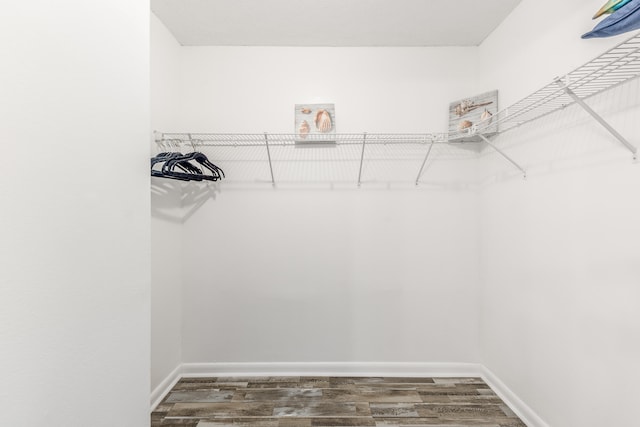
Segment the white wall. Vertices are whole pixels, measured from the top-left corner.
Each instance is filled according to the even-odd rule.
[[[151,389],[153,390],[181,363],[182,297],[182,233],[181,186],[174,181],[152,178],[151,189]],[[152,12],[151,21],[151,128],[160,131],[175,128],[180,92],[177,84],[180,78],[180,45]],[[157,154],[157,146],[153,141],[151,155]]]
[[[474,162],[443,162],[428,171],[432,186],[389,191],[375,187],[328,189],[302,185],[302,189],[254,185],[243,187],[222,186],[205,197],[216,199],[203,204],[184,225],[183,361],[188,362],[276,362],[361,361],[476,362],[478,358],[478,240],[474,214],[477,204],[476,194],[463,185],[443,185],[475,173]],[[338,132],[418,132],[446,130],[448,102],[473,92],[476,81],[468,76],[476,61],[474,48],[427,49],[289,48],[183,48],[183,85],[185,96],[181,110],[181,130],[216,132],[292,132],[294,103],[335,101]]]
[[[4,143],[4,165],[0,170],[0,199],[2,203],[0,226],[0,378],[0,409],[3,425],[127,426],[136,427],[148,424],[149,344],[149,180],[147,171],[149,123],[149,67],[148,2],[70,0],[55,2],[33,0],[4,4],[0,20],[0,47],[4,57],[0,73],[0,130]]]
[[[474,193],[370,190],[258,191],[222,191],[214,203],[205,204],[185,225],[185,243],[184,358],[185,362],[323,362],[327,361],[422,362],[474,362],[478,360],[477,323],[477,244],[475,223],[468,216],[477,207]]]
[[[329,102],[336,104],[336,128],[339,133],[362,132],[400,132],[411,133],[447,131],[448,103],[468,95],[477,82],[473,72],[476,63],[476,48],[376,48],[214,47],[184,47],[183,102],[179,123],[187,130],[193,132],[293,132],[294,105],[298,103]]]
[[[481,194],[482,313],[481,334],[483,363],[551,426],[582,427],[637,424],[636,404],[640,399],[638,388],[640,345],[636,338],[640,333],[640,221],[640,203],[637,196],[640,179],[640,165],[632,163],[631,154],[577,106],[504,135],[496,142],[529,171],[526,182],[503,159],[489,152],[483,154],[480,173],[485,186]],[[631,35],[605,40],[580,40],[579,35],[591,28],[590,16],[602,5],[600,1],[541,2],[524,0],[514,13],[479,49],[483,72],[480,83],[487,88],[499,85],[503,98],[513,101],[596,56]],[[590,104],[636,145],[640,145],[636,124],[640,108],[640,82],[636,81],[590,100]]]
[[[479,47],[477,76],[480,90],[488,90],[499,88],[501,107],[506,107],[552,81],[556,77],[567,73],[629,37],[631,35],[606,38],[584,40],[579,37],[593,28],[599,20],[591,20],[592,15],[604,4],[599,0],[566,0],[561,2],[550,0],[523,0],[507,18]]]

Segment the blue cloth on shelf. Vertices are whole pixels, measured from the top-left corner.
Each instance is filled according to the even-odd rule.
[[[640,0],[631,0],[631,1],[619,9],[596,25],[593,30],[581,36],[583,39],[599,37],[609,37],[635,30],[640,29]]]
[[[638,29],[640,29],[640,0],[631,0],[631,1],[600,22],[593,30],[583,35],[582,38],[605,37],[613,36]]]
[[[604,5],[603,5],[601,9],[594,15],[593,20],[604,14],[610,14],[619,9],[631,1],[632,0],[610,0]]]

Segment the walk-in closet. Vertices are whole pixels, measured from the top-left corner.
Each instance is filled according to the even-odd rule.
[[[637,425],[635,407],[640,400],[640,186],[640,0],[497,0],[444,2],[432,0],[240,0],[61,1],[31,0],[6,4],[0,17],[3,54],[0,126],[8,155],[2,171],[0,300],[1,424],[9,426],[256,427],[436,426],[441,427],[588,427]]]

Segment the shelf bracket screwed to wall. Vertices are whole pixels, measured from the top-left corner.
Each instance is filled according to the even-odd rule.
[[[426,154],[421,166],[418,174],[416,178],[415,185],[419,185],[419,181],[423,173],[424,168],[432,150],[435,141],[436,140],[432,138],[432,139]]]
[[[363,165],[366,142],[367,133],[364,133],[363,136],[362,145],[362,149],[360,163],[358,179],[358,183],[357,184],[359,188],[361,185],[361,181]]]
[[[272,161],[270,153],[269,143],[268,138],[268,134],[264,133],[266,149],[267,149],[267,153],[269,164],[270,171],[272,184],[275,188],[275,181],[274,177]]]
[[[524,178],[526,179],[527,175],[525,169],[523,168],[517,163],[502,151],[493,144],[482,134],[477,134],[484,142],[502,156],[508,161],[522,172]]]
[[[556,82],[564,91],[571,98],[609,132],[633,154],[633,159],[637,161],[637,153],[638,149],[633,145],[623,136],[597,113],[576,94],[560,79],[556,79]]]

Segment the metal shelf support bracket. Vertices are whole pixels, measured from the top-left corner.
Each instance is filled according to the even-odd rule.
[[[432,150],[435,141],[436,140],[432,138],[427,152],[423,161],[416,179],[415,184],[416,186],[419,185],[419,181],[423,173],[424,168]]]
[[[636,161],[638,149],[633,145],[607,122],[577,95],[563,82],[557,78],[556,82],[564,91],[571,98],[609,132],[633,154],[633,159]]]
[[[358,180],[357,184],[359,188],[361,185],[361,181],[363,165],[364,155],[365,150],[367,133],[363,133],[362,149],[360,162]]]
[[[264,133],[266,149],[267,149],[267,153],[269,164],[270,171],[272,184],[275,188],[275,182],[274,178],[272,162],[271,158],[269,145],[268,138],[268,134]]]
[[[503,151],[498,148],[493,144],[482,134],[478,134],[479,137],[489,146],[501,155],[513,165],[517,168],[523,173],[523,177],[526,179],[527,175],[525,169],[524,169],[517,163],[503,152]]]

